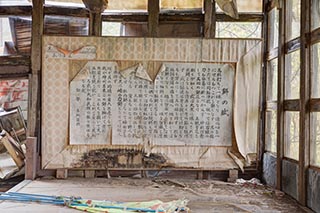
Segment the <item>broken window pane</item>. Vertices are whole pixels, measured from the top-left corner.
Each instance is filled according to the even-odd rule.
[[[57,35],[74,35],[72,36],[79,35],[88,35],[89,22],[87,18],[78,18],[63,16],[50,16],[46,15],[44,21],[44,34]]]
[[[286,41],[289,41],[300,36],[300,19],[301,17],[300,12],[301,4],[301,0],[286,0]]]
[[[311,122],[310,120],[311,126],[311,140],[310,149],[311,165],[316,166],[320,166],[320,113],[318,112],[315,112],[311,113]]]
[[[1,96],[0,103],[1,107],[5,109],[8,109],[20,106],[23,116],[25,120],[27,119],[28,103],[28,80],[26,79],[20,79],[16,80],[1,80],[0,83],[0,98]]]
[[[279,35],[279,10],[276,8],[275,8],[268,14],[269,16],[269,27],[268,40],[268,44],[269,50],[271,50],[277,47],[278,47]]]
[[[27,0],[0,0],[0,6],[27,6],[32,5],[32,2]]]
[[[299,112],[291,112],[287,111],[286,113],[285,111],[285,135],[284,152],[284,156],[295,160],[299,160]]]
[[[122,34],[122,30],[123,26],[121,22],[103,22],[102,25],[102,36],[121,36]]]
[[[259,22],[217,22],[216,31],[216,37],[223,38],[261,38],[261,23]]]
[[[320,66],[320,43],[318,43],[313,45],[312,44],[311,52],[312,50],[311,61],[311,97],[314,98],[320,98],[320,85],[319,87],[320,81],[320,74],[319,70]]]
[[[312,13],[311,22],[311,30],[313,30],[320,27],[320,1],[318,0],[312,0],[312,4],[311,9]]]
[[[276,58],[268,62],[267,82],[267,100],[270,101],[276,101],[278,93],[277,94],[278,88],[277,89],[278,81],[278,58]]]
[[[271,152],[276,153],[277,149],[277,115],[276,111],[267,111],[266,114],[266,129],[265,146],[265,150]]]
[[[285,65],[285,99],[299,99],[300,95],[300,50],[296,51],[286,55],[285,60],[286,60]]]
[[[253,0],[255,1],[249,0],[237,0],[237,4],[238,12],[243,13],[248,13],[252,12],[257,13],[262,13],[262,0]],[[216,3],[217,12],[222,12],[222,11]]]
[[[31,17],[19,17],[11,16],[7,18],[0,18],[0,55],[29,55],[31,50]]]

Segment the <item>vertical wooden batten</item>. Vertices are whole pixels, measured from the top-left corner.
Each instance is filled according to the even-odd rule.
[[[204,37],[207,38],[215,38],[216,20],[216,15],[215,0],[204,0]]]
[[[159,22],[160,4],[160,0],[148,0],[148,36],[151,37],[158,37],[159,33]]]
[[[276,188],[280,191],[282,188],[282,162],[284,154],[284,92],[284,88],[285,72],[284,74],[285,66],[285,0],[280,0],[279,17],[279,33],[278,64],[278,94],[277,117],[277,177]]]
[[[310,71],[309,67],[310,61],[310,49],[307,43],[307,38],[306,36],[310,29],[310,0],[306,0],[301,2],[301,30],[300,39],[301,43],[300,60],[300,99],[300,126],[299,155],[298,197],[298,200],[301,205],[306,206],[307,202],[307,191],[308,179],[307,177],[310,159],[310,153],[309,155],[310,145],[310,111],[308,105],[310,98]]]

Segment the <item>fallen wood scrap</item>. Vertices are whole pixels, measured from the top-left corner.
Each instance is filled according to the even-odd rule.
[[[0,143],[5,147],[7,151],[10,155],[14,161],[18,168],[22,168],[24,165],[24,161],[25,157],[22,149],[20,145],[16,142],[15,142],[13,138],[11,137],[9,135],[6,131],[2,131],[0,134]],[[10,141],[9,138],[9,136],[10,137]]]

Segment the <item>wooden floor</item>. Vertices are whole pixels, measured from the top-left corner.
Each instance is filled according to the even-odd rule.
[[[216,181],[206,180],[193,180],[161,179],[139,179],[117,178],[106,179],[104,178],[87,179],[83,178],[69,178],[66,180],[59,180],[52,178],[44,178],[34,181],[24,181],[9,191],[53,195],[74,196],[91,199],[121,201],[144,201],[156,199],[167,201],[184,198],[190,201],[188,206],[192,212],[199,213],[226,212],[307,212],[301,208],[292,199],[264,186],[244,185],[238,185]],[[12,213],[21,212],[39,213],[42,212],[48,213],[59,212],[79,212],[79,211],[62,207],[44,204],[11,202],[12,201],[5,201],[0,204],[0,212]]]

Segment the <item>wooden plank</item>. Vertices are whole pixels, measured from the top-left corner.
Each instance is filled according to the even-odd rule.
[[[160,0],[148,0],[148,35],[151,37],[158,37],[159,31],[159,22],[160,4]]]
[[[89,18],[89,12],[87,9],[83,8],[79,8],[67,7],[59,6],[45,5],[44,8],[44,13],[45,15],[60,16],[76,17],[80,17]]]
[[[37,138],[33,137],[29,137],[27,138],[26,147],[26,158],[25,175],[25,179],[28,180],[33,180],[36,178],[38,165],[37,164],[37,155],[38,157],[37,150]]]
[[[298,100],[285,100],[283,105],[284,109],[284,111],[300,111],[300,101]]]
[[[284,154],[284,143],[283,145],[284,137],[284,110],[283,106],[284,100],[284,88],[285,72],[284,74],[285,66],[285,60],[284,62],[285,56],[284,46],[285,40],[285,14],[284,1],[281,1],[281,4],[279,10],[279,51],[278,56],[279,54],[278,61],[278,94],[277,127],[277,171],[276,176],[277,174],[277,179],[276,188],[279,190],[283,189],[282,188],[282,162]]]
[[[29,6],[1,6],[0,9],[0,15],[3,16],[12,16],[10,15],[19,16],[31,16],[32,12],[32,7],[31,5]]]
[[[217,13],[216,16],[217,21],[235,22],[262,22],[264,17],[262,13],[244,13],[240,13],[239,15],[239,19],[234,19],[227,15],[222,13]]]
[[[67,179],[68,177],[68,169],[57,169],[56,172],[56,178],[59,179]]]
[[[85,178],[95,178],[95,170],[85,170],[84,173]]]
[[[205,14],[204,21],[204,37],[207,38],[213,38],[215,37],[216,21],[216,15],[215,0],[204,0],[204,10]]]
[[[298,193],[298,200],[301,205],[306,206],[307,202],[308,171],[310,159],[310,137],[309,133],[310,127],[310,118],[308,109],[308,105],[310,97],[310,83],[309,79],[310,73],[309,65],[311,64],[310,55],[310,48],[306,49],[307,43],[306,33],[310,30],[309,22],[310,24],[310,1],[301,1],[301,19],[301,31],[300,40],[301,44],[300,61],[300,74],[300,107],[299,144],[299,158]]]
[[[4,137],[1,137],[0,141],[6,149],[10,155],[17,166],[18,168],[22,168],[24,165],[24,161],[17,153],[15,149],[12,144],[11,144],[6,136],[2,136]]]
[[[43,6],[44,0],[33,0],[32,27],[32,35],[31,58],[31,68],[32,72],[29,83],[29,90],[28,123],[28,136],[37,137],[39,138],[40,128],[40,94],[41,96],[40,87],[41,65],[41,55],[42,51],[41,40],[43,33]]]
[[[147,23],[148,21],[148,16],[146,13],[140,14],[134,14],[120,13],[112,14],[106,13],[108,14],[102,14],[102,21],[111,22],[140,22]]]

